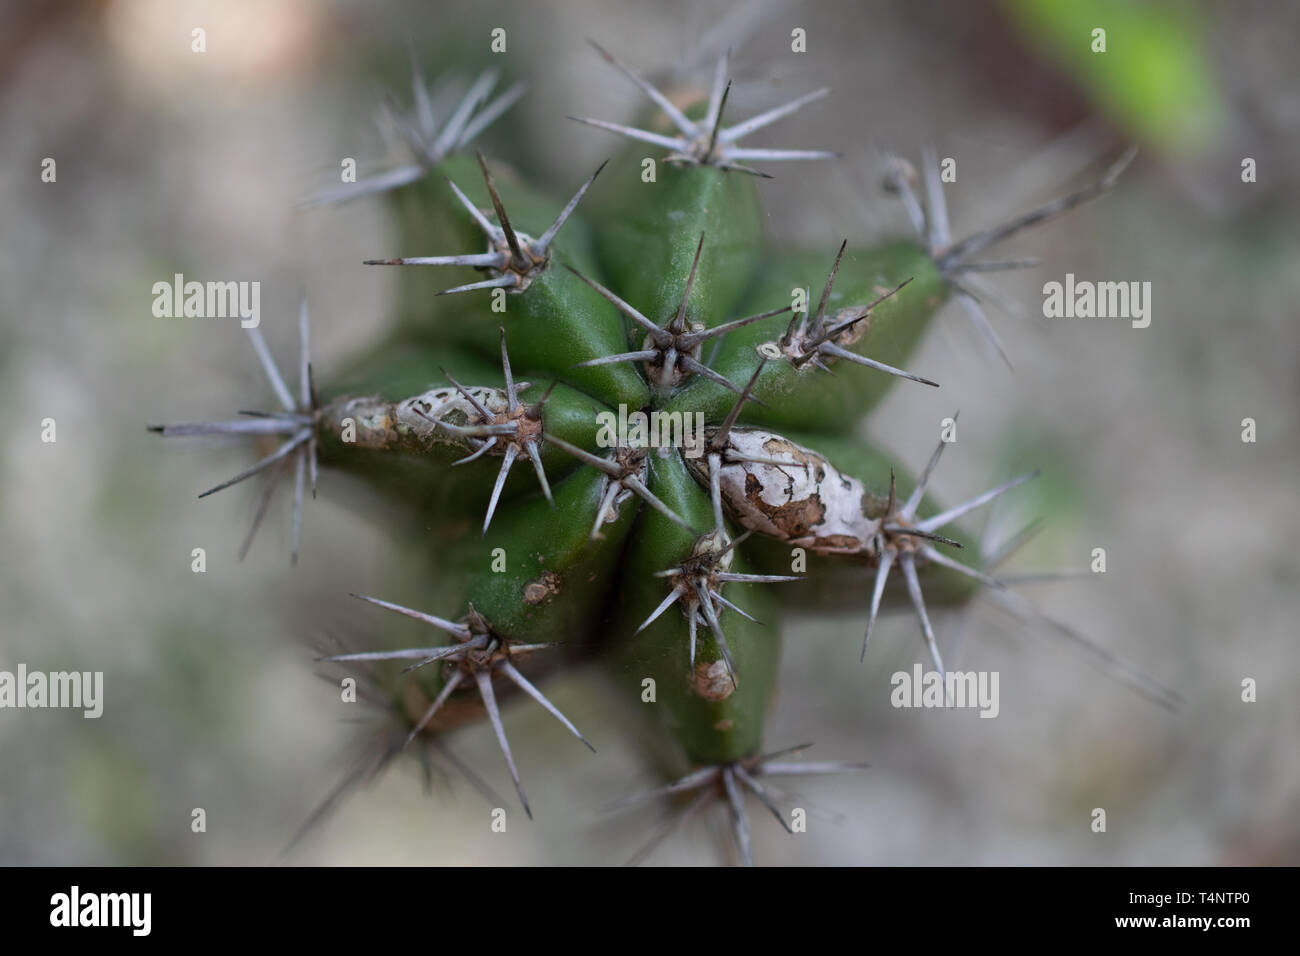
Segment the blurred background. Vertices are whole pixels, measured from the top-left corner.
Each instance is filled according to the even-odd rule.
[[[99,721],[68,710],[0,711],[0,862],[23,864],[254,864],[271,862],[350,762],[359,731],[334,686],[314,677],[310,643],[330,628],[366,628],[346,592],[419,594],[428,556],[358,505],[354,488],[327,472],[305,514],[302,562],[289,568],[290,500],[280,493],[246,562],[235,556],[257,500],[251,484],[196,502],[195,495],[252,460],[246,449],[157,439],[144,424],[220,417],[270,397],[245,335],[232,323],[153,318],[151,285],[174,274],[261,280],[263,331],[283,366],[292,366],[299,288],[310,295],[317,380],[338,372],[389,326],[394,276],[359,261],[395,252],[382,200],[297,212],[294,201],[335,181],[344,155],[372,170],[392,156],[372,121],[380,90],[408,97],[408,41],[431,74],[472,75],[493,64],[531,90],[481,141],[562,195],[618,143],[564,118],[570,112],[627,122],[646,105],[583,41],[588,35],[661,82],[706,82],[721,50],[733,49],[732,115],[747,116],[825,84],[833,94],[757,137],[758,144],[840,149],[836,163],[774,165],[763,187],[770,237],[835,248],[909,230],[900,203],[880,191],[882,146],[914,158],[925,143],[958,161],[958,180],[946,188],[955,235],[972,233],[1086,181],[1130,143],[1141,153],[1111,195],[998,250],[1043,257],[1037,269],[994,277],[1008,308],[989,311],[1016,365],[1014,374],[988,353],[956,303],[947,306],[909,368],[942,381],[941,391],[898,387],[864,426],[913,470],[929,455],[940,419],[961,407],[961,433],[934,482],[945,500],[961,500],[1028,466],[1045,476],[992,519],[1003,533],[1038,515],[1045,528],[1014,561],[1015,570],[1086,568],[1093,547],[1107,548],[1108,572],[1025,590],[1040,606],[1179,690],[1187,703],[1170,715],[1103,678],[1071,647],[984,604],[937,621],[954,666],[1001,672],[1001,715],[891,709],[888,676],[922,658],[913,617],[886,618],[864,666],[856,663],[864,616],[789,619],[780,688],[765,735],[771,748],[815,740],[811,758],[869,760],[863,774],[801,782],[795,804],[815,812],[808,833],[791,837],[751,806],[756,859],[769,864],[1248,864],[1300,862],[1300,657],[1297,653],[1300,409],[1299,87],[1294,66],[1300,7],[1257,1],[1234,5],[1016,0],[1001,3],[553,2],[398,3],[289,0],[50,2],[0,7],[0,397],[9,426],[0,454],[0,669],[104,671],[106,703]],[[415,766],[401,765],[352,797],[293,854],[302,863],[622,863],[649,833],[659,808],[608,818],[599,808],[656,778],[658,742],[615,701],[596,672],[556,679],[547,692],[600,747],[593,758],[527,703],[507,709],[505,720],[538,819],[491,835],[483,799],[453,773],[426,794]],[[1043,318],[1041,284],[1064,276],[1152,282],[1152,324]],[[731,856],[720,810],[662,845],[652,863],[713,863]],[[512,790],[488,727],[459,731],[449,744],[503,796]],[[488,52],[491,28],[507,29],[507,54]],[[1091,808],[1107,809],[1107,833],[1090,832]],[[1107,29],[1107,53],[1089,52],[1093,27]],[[190,572],[193,547],[207,549],[207,573]],[[1241,702],[1242,679],[1258,681],[1258,703]],[[807,53],[791,53],[792,29],[806,29]],[[45,417],[57,420],[57,443],[39,439]],[[57,182],[41,182],[43,158],[57,160]],[[1258,442],[1240,440],[1245,417],[1257,420]],[[206,810],[207,832],[191,832],[193,808]],[[206,53],[191,52],[193,28],[206,30]],[[1243,158],[1256,160],[1257,182],[1242,183]]]

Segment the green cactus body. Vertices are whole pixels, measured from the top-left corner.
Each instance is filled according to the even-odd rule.
[[[745,292],[760,264],[762,227],[760,205],[753,177],[715,169],[660,163],[655,183],[641,183],[638,167],[611,171],[621,174],[617,188],[624,201],[611,208],[599,233],[599,260],[611,289],[654,321],[664,324],[679,311],[699,239],[703,236],[703,247],[686,311],[686,322],[713,326],[735,316],[732,311]],[[775,299],[776,307],[786,303],[788,294]]]
[[[725,634],[735,677],[717,642],[711,639],[708,623],[694,594],[685,595],[636,634],[638,628],[668,596],[679,580],[655,575],[725,546],[730,536],[707,534],[695,537],[654,511],[645,510],[624,563],[626,579],[632,583],[621,596],[614,621],[619,669],[628,693],[644,694],[646,678],[654,681],[657,712],[690,761],[699,764],[723,763],[756,754],[761,742],[764,713],[772,693],[780,654],[780,632],[775,604],[759,585],[721,584],[725,597],[763,623],[756,623],[725,607],[716,614]],[[666,459],[657,459],[652,478],[652,488],[667,505],[694,525],[708,529],[713,521],[710,503],[690,474],[676,451]],[[741,571],[745,567],[734,551],[724,570]],[[696,641],[692,664],[692,630]],[[697,616],[693,629],[688,614]]]
[[[1103,191],[1119,173],[995,230],[952,244],[936,170],[927,169],[928,218],[901,173],[890,173],[923,238],[845,250],[769,247],[752,163],[832,158],[833,153],[744,147],[740,139],[826,94],[820,89],[740,123],[725,125],[727,59],[720,63],[705,105],[684,113],[602,49],[601,54],[651,96],[670,122],[646,131],[595,120],[580,121],[641,141],[620,154],[581,209],[591,176],[566,203],[537,190],[507,166],[454,151],[472,131],[478,93],[468,93],[446,135],[438,138],[417,80],[419,167],[399,172],[390,201],[402,256],[369,264],[438,267],[402,270],[397,335],[335,377],[321,400],[311,386],[305,305],[300,320],[299,390],[289,390],[256,329],[252,338],[282,408],[247,420],[155,426],[164,435],[240,434],[278,440],[278,449],[214,491],[268,469],[295,482],[294,555],[306,483],[315,488],[317,463],[353,473],[423,520],[415,525],[455,582],[453,607],[413,609],[376,596],[361,599],[430,626],[445,644],[332,655],[338,665],[380,664],[407,743],[485,718],[491,723],[523,806],[531,815],[500,715],[497,693],[530,698],[587,743],[536,684],[580,657],[605,657],[627,693],[648,702],[695,771],[674,786],[726,799],[742,859],[749,855],[742,791],[774,808],[758,777],[803,771],[761,751],[765,712],[776,688],[783,608],[858,609],[870,630],[882,605],[911,604],[936,670],[945,668],[925,604],[963,604],[981,588],[1002,595],[959,528],[962,518],[1030,477],[1024,475],[959,505],[941,508],[925,493],[940,452],[916,475],[853,433],[899,376],[935,385],[904,370],[939,307],[952,295],[981,319],[964,273],[1008,265],[971,260],[980,249]],[[664,413],[686,426],[668,441],[607,434],[608,421]],[[641,180],[645,157],[656,158],[654,182]],[[808,301],[792,316],[794,290],[806,288]],[[850,769],[818,763],[812,773]]]

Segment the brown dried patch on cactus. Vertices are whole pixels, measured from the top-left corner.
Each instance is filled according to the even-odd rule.
[[[561,593],[562,581],[562,576],[553,571],[546,571],[538,578],[531,580],[524,586],[522,596],[525,603],[534,606],[548,604],[555,597]]]

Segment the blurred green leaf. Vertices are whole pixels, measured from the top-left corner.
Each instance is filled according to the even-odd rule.
[[[1035,49],[1059,63],[1101,111],[1142,138],[1163,148],[1199,150],[1211,143],[1222,121],[1221,103],[1202,44],[1202,18],[1199,6],[1191,3],[1136,3],[1125,0],[1005,0],[1004,8]],[[1093,30],[1105,29],[1105,52],[1093,52]]]

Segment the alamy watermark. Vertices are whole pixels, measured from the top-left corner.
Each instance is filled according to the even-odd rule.
[[[151,290],[154,297],[152,313],[157,318],[239,318],[242,328],[256,328],[260,323],[260,281],[185,281],[183,274],[176,273],[171,282],[159,281],[154,283]]]
[[[1050,281],[1043,285],[1043,315],[1048,318],[1118,318],[1129,319],[1133,328],[1145,329],[1151,324],[1151,281],[1096,282],[1089,280],[1076,280],[1073,273],[1067,273],[1064,282]]]
[[[19,664],[16,672],[0,670],[0,708],[59,708],[82,709],[86,719],[100,718],[103,710],[103,672],[54,672],[28,671],[25,664]]]
[[[937,671],[925,672],[918,662],[911,672],[897,671],[891,677],[891,705],[896,708],[978,708],[980,718],[995,718],[1000,711],[999,686],[999,671],[949,671],[943,674]]]
[[[114,893],[82,893],[78,885],[73,885],[68,893],[56,893],[51,896],[50,926],[65,928],[88,927],[130,927],[134,936],[148,936],[151,931],[151,892]]]
[[[629,411],[626,404],[620,404],[617,414],[612,411],[597,412],[596,418],[599,428],[596,439],[597,446],[604,448],[623,447],[680,448],[686,457],[699,459],[705,452],[705,415],[701,412]]]

